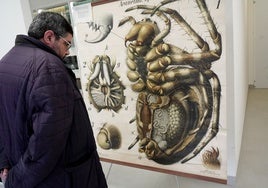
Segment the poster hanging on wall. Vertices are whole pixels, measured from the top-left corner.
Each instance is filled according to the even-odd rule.
[[[87,107],[93,128],[100,157],[104,161],[167,173],[204,179],[223,183],[227,183],[227,148],[226,101],[226,71],[224,2],[199,0],[194,1],[182,0],[122,0],[120,1],[102,1],[98,3],[74,6],[72,11],[75,16],[74,25],[77,53],[80,69],[82,91]]]

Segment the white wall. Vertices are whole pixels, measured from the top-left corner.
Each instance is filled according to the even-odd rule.
[[[249,78],[249,85],[253,86],[255,83],[255,67],[254,62],[255,64],[254,44],[254,38],[255,24],[254,26],[255,15],[254,10],[255,12],[254,5],[257,2],[254,0],[247,0],[248,2],[248,6],[247,10],[248,14],[248,25],[247,29],[248,33],[248,60]]]
[[[236,153],[235,140],[236,137],[234,123],[235,119],[234,110],[234,60],[234,52],[233,25],[233,2],[231,1],[226,1],[225,10],[226,14],[226,39],[226,61],[227,67],[226,71],[228,72],[227,81],[226,79],[227,85],[227,111],[226,109],[227,115],[227,130],[228,128],[227,135],[228,157],[227,172],[228,176],[236,176],[237,162],[235,159],[235,151]]]
[[[228,78],[227,82],[228,86],[228,141],[228,152],[229,150],[228,159],[228,176],[236,176],[239,159],[241,145],[245,113],[247,100],[248,86],[248,44],[248,38],[247,25],[248,17],[247,13],[248,1],[242,0],[234,0],[227,6],[230,12],[232,6],[232,11],[228,16],[228,20],[232,23],[227,23],[227,28],[229,29],[227,34],[229,45],[227,62],[228,60],[227,71]]]
[[[251,0],[251,6],[253,17],[252,25],[253,31],[252,35],[253,39],[253,49],[254,53],[253,62],[253,73],[254,85],[258,88],[268,88],[268,55],[267,51],[268,37],[267,33],[268,27],[267,11],[268,1],[262,0]]]
[[[0,33],[1,39],[0,56],[1,59],[3,55],[8,52],[10,48],[14,46],[15,38],[17,34],[26,34],[29,22],[31,18],[29,14],[26,13],[30,11],[29,7],[29,3],[28,0],[10,0],[6,1],[1,1],[0,22],[1,28]],[[23,8],[22,6],[23,3]]]

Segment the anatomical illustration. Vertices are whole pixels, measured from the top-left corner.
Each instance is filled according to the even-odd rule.
[[[100,159],[108,162],[183,176],[203,177],[219,182],[225,182],[227,178],[227,159],[228,117],[227,72],[228,58],[226,54],[228,50],[226,21],[226,2],[217,0],[110,0],[84,2],[86,3],[75,6],[72,15],[76,15],[74,22],[74,39],[77,55],[81,85],[81,90],[92,126]]]
[[[128,79],[132,82],[131,87],[133,91],[139,93],[136,105],[136,123],[138,134],[135,140],[129,147],[130,150],[135,144],[139,142],[139,152],[144,153],[148,159],[152,160],[160,164],[172,164],[178,162],[184,163],[197,156],[208,143],[217,135],[219,128],[219,118],[221,90],[221,85],[217,74],[212,71],[212,64],[221,58],[222,50],[222,46],[221,35],[218,31],[207,7],[205,0],[195,0],[204,24],[214,44],[212,48],[184,18],[175,10],[164,6],[177,0],[164,0],[158,5],[136,5],[126,9],[126,13],[135,10],[140,10],[142,14],[148,15],[147,19],[137,20],[132,16],[127,16],[120,21],[119,27],[127,27],[126,23],[131,23],[131,27],[125,37],[125,44],[127,51],[127,65],[129,70],[127,74]],[[171,33],[173,24],[179,25],[186,34],[189,39],[196,45],[199,50],[195,50],[189,51],[172,44],[173,41],[165,42],[165,38]],[[156,18],[164,23],[164,28],[159,28],[160,23],[152,20]],[[106,101],[106,106],[112,107],[113,103]],[[91,84],[88,88],[96,88],[95,84]],[[98,93],[101,93],[102,89],[98,89]],[[94,93],[90,95],[96,96]]]
[[[211,147],[211,149],[210,150],[206,150],[202,155],[202,158],[203,164],[206,168],[216,170],[220,169],[221,163],[219,159],[219,155],[220,153],[218,148]]]
[[[112,125],[105,123],[101,129],[100,130],[97,136],[97,143],[101,148],[106,150],[111,149],[119,149],[121,145],[121,134],[118,128],[114,125]]]
[[[98,111],[105,109],[112,110],[116,112],[121,109],[122,105],[125,101],[124,90],[125,88],[122,83],[119,79],[120,78],[114,71],[115,62],[111,62],[110,57],[106,55],[96,55],[92,62],[90,69],[91,69],[91,72],[87,86],[87,89],[90,101]]]
[[[110,14],[104,14],[100,16],[99,15],[98,20],[94,21],[87,22],[89,31],[88,34],[85,35],[85,39],[84,41],[88,43],[97,43],[103,41],[110,33],[113,27],[113,16]]]

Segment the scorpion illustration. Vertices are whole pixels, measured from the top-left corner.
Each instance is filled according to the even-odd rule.
[[[131,16],[122,19],[119,24],[120,27],[129,21],[133,26],[125,36],[125,45],[127,49],[127,65],[129,69],[127,74],[128,78],[132,83],[131,87],[133,91],[139,93],[136,105],[136,120],[138,135],[135,140],[129,147],[129,150],[139,141],[139,152],[145,153],[147,158],[161,164],[172,164],[179,161],[184,163],[195,157],[217,134],[219,129],[219,120],[221,88],[220,81],[217,75],[211,70],[212,62],[219,60],[222,52],[222,46],[221,35],[217,30],[206,4],[206,0],[196,0],[199,9],[207,29],[214,44],[214,49],[210,49],[209,45],[185,20],[178,11],[165,7],[164,5],[179,0],[163,0],[158,6],[144,5],[138,5],[128,8],[126,12],[134,10],[143,10],[142,14],[147,14],[151,16],[138,22]],[[171,21],[172,19],[179,25],[197,46],[199,50],[191,53],[163,40],[169,35],[171,31]],[[155,16],[165,23],[165,28],[160,30],[157,23],[151,20]]]

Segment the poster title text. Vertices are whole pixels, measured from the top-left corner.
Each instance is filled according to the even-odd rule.
[[[151,0],[128,0],[126,1],[120,1],[120,3],[121,7],[126,6],[132,5],[145,2],[149,2]]]

